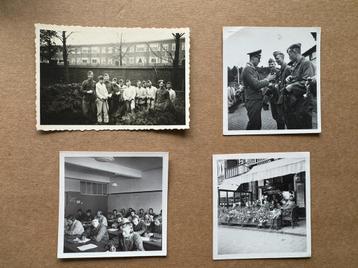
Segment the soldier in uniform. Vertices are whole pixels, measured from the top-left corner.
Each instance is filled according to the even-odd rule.
[[[297,43],[290,46],[287,50],[290,59],[293,63],[293,67],[291,75],[286,78],[287,86],[286,84],[287,98],[287,112],[286,110],[287,118],[287,129],[312,129],[312,98],[311,94],[307,94],[306,81],[307,83],[308,79],[315,76],[315,68],[313,63],[305,59],[301,54],[301,44]]]
[[[167,111],[168,107],[169,109],[170,102],[170,98],[169,91],[165,88],[164,84],[164,80],[159,80],[158,83],[159,87],[155,94],[155,98],[154,109],[158,111]]]
[[[256,68],[260,61],[261,57],[261,51],[263,50],[260,50],[249,53],[250,61],[243,70],[242,75],[242,80],[244,85],[245,95],[245,105],[249,119],[246,129],[249,130],[260,130],[262,125],[261,118],[261,111],[263,102],[263,98],[262,89],[267,86],[271,85],[270,81],[276,78],[274,74],[270,74],[264,79],[260,80],[260,76]]]
[[[272,114],[277,123],[277,128],[280,129],[285,129],[285,124],[286,118],[285,120],[284,103],[284,97],[285,99],[284,93],[286,82],[286,78],[290,75],[291,71],[289,67],[285,61],[284,60],[284,54],[280,51],[274,51],[273,55],[277,63],[280,67],[280,69],[278,73],[277,74],[275,87],[277,91],[277,98],[271,102],[272,108]]]
[[[82,112],[89,124],[92,124],[96,122],[96,102],[95,104],[96,96],[95,90],[96,86],[96,82],[93,79],[93,72],[89,70],[87,74],[88,78],[88,79],[84,80],[81,86],[80,90],[83,95],[82,96]]]

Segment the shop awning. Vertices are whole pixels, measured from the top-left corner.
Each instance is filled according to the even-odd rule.
[[[231,190],[235,188],[237,189],[240,185],[240,184],[272,178],[302,172],[306,170],[306,160],[302,158],[284,158],[271,162],[260,165],[255,166],[248,172],[244,174],[225,180],[219,187],[220,190]]]

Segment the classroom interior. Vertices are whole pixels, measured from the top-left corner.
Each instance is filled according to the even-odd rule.
[[[100,209],[105,216],[114,209],[119,210],[123,208],[127,210],[131,208],[137,211],[142,208],[146,211],[150,208],[154,209],[154,213],[159,214],[162,209],[162,175],[163,161],[162,157],[65,157],[65,169],[64,173],[65,181],[65,207],[65,216],[71,215],[75,215],[80,208],[83,212],[89,209],[95,214]]]

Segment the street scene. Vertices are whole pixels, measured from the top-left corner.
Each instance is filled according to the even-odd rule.
[[[307,189],[309,187],[308,154],[304,153],[273,153],[271,154],[252,154],[240,155],[236,158],[231,155],[226,160],[224,155],[217,156],[216,165],[216,185],[217,192],[214,199],[217,203],[214,222],[215,229],[214,242],[217,259],[253,258],[304,257],[310,255],[310,230],[309,211],[310,201]]]
[[[247,111],[244,103],[239,103],[239,104],[235,106],[234,110],[230,113],[228,115],[228,128],[229,130],[233,130],[244,129],[248,123],[249,119],[247,115]],[[276,129],[276,121],[272,118],[271,111],[269,110],[261,110],[262,125],[261,129],[266,130]],[[317,111],[313,110],[313,120],[312,122],[313,128],[317,128]]]
[[[255,252],[266,253],[283,252],[283,248],[285,252],[306,252],[306,236],[304,233],[306,226],[301,226],[300,229],[293,232],[292,228],[288,227],[282,228],[286,230],[281,232],[273,231],[272,232],[254,229],[250,229],[230,226],[224,226],[222,225],[218,227],[218,242],[219,254],[224,254],[249,253]],[[247,243],[247,241],[252,241],[252,239],[256,243]],[[238,241],[246,241],[245,243],[238,243]],[[220,239],[224,237],[226,239]]]

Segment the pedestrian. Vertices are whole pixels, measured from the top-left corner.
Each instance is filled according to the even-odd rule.
[[[82,112],[87,121],[88,124],[92,124],[96,122],[96,102],[95,104],[96,99],[96,95],[95,91],[96,85],[96,81],[93,80],[93,73],[92,71],[88,71],[87,75],[87,79],[83,81],[80,90],[82,94]]]
[[[97,114],[97,120],[98,124],[102,124],[103,122],[108,125],[109,121],[108,110],[109,109],[108,104],[108,99],[109,95],[106,87],[104,82],[104,78],[101,74],[98,78],[99,82],[97,82],[96,87],[96,94],[97,100],[96,98]]]
[[[287,50],[290,59],[293,63],[292,74],[286,78],[287,85],[286,86],[287,96],[288,94],[287,103],[287,127],[290,129],[312,129],[312,98],[311,94],[306,94],[307,92],[306,83],[308,79],[315,76],[315,68],[312,62],[304,58],[301,54],[301,44],[297,43],[290,46]]]
[[[258,50],[253,52],[248,53],[250,61],[247,64],[243,70],[242,75],[243,84],[245,89],[245,104],[247,112],[249,119],[246,129],[249,130],[260,130],[262,125],[261,119],[262,101],[263,101],[262,88],[270,85],[271,80],[275,79],[275,75],[270,74],[265,78],[261,80],[259,73],[256,68],[260,62],[262,50]]]

